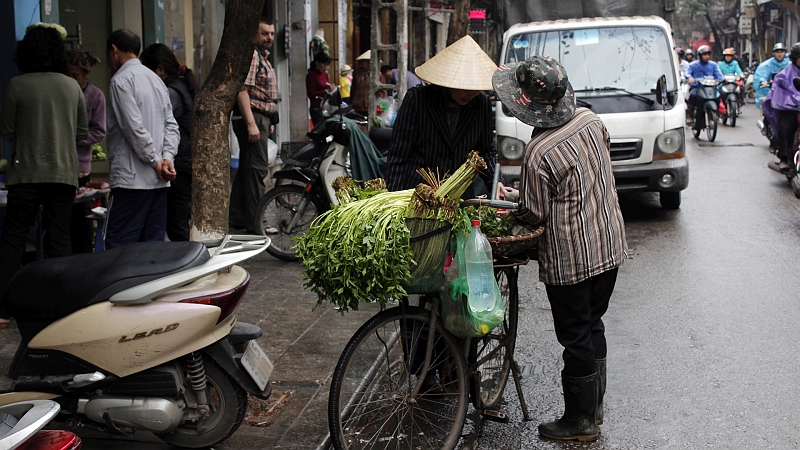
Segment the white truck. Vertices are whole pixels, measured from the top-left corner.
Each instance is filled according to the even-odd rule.
[[[671,28],[665,20],[656,16],[558,20],[513,25],[504,34],[501,63],[515,63],[535,55],[549,56],[558,60],[565,68],[576,95],[578,106],[588,107],[602,119],[611,137],[611,156],[617,190],[659,191],[662,208],[677,209],[681,202],[681,191],[688,186],[689,172],[685,149],[685,101],[680,92],[680,79]],[[504,178],[510,186],[518,183],[524,149],[534,129],[516,119],[498,102],[496,113],[497,148]]]

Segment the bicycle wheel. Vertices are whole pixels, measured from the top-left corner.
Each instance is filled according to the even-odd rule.
[[[707,135],[709,142],[713,142],[716,138],[718,122],[718,116],[716,111],[712,110],[708,110],[707,113],[706,125],[706,129]]]
[[[515,345],[518,319],[518,302],[517,273],[514,268],[497,268],[495,274],[505,307],[505,316],[504,321],[484,337],[473,339],[472,351],[470,359],[471,364],[477,364],[477,376],[473,381],[478,383],[477,390],[473,387],[472,392],[479,392],[475,407],[483,409],[491,409],[495,407],[501,398],[508,380],[511,362],[508,356],[508,351],[504,344],[506,339],[510,341],[512,352]]]
[[[431,357],[429,373],[438,373],[441,389],[435,393],[421,389],[415,400],[410,395],[418,382],[426,349],[431,312],[417,307],[397,307],[379,313],[364,324],[349,341],[333,373],[328,406],[328,419],[332,443],[335,449],[403,448],[424,449],[453,449],[458,443],[467,412],[466,364],[455,338],[443,329],[440,322],[435,325],[434,353]]]
[[[287,261],[295,261],[294,244],[292,237],[299,236],[306,232],[311,222],[324,211],[323,204],[315,197],[306,195],[302,186],[296,185],[282,185],[268,191],[260,200],[257,207],[254,226],[257,233],[271,237],[272,243],[266,250],[275,257]]]

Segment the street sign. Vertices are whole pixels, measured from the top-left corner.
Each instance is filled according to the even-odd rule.
[[[752,19],[740,18],[739,25],[739,34],[744,35],[750,35],[752,32]]]

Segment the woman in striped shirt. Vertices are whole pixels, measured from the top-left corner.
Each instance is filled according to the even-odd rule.
[[[606,343],[602,318],[607,309],[615,285],[618,268],[627,257],[624,225],[615,187],[609,151],[609,135],[602,121],[590,110],[576,107],[575,97],[564,67],[550,57],[534,56],[523,62],[500,67],[493,77],[495,91],[502,102],[518,119],[535,127],[531,140],[526,147],[522,171],[518,215],[526,223],[546,226],[539,245],[539,279],[545,284],[553,315],[557,340],[564,346],[562,380],[566,411],[562,418],[539,426],[540,435],[553,439],[591,441],[597,438],[603,418],[603,399],[606,382]]]

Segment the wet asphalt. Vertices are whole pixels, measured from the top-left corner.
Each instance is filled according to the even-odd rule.
[[[539,438],[536,424],[559,417],[563,411],[560,382],[561,358],[543,285],[537,281],[538,267],[532,262],[520,272],[521,306],[517,359],[524,369],[535,373],[522,382],[532,421],[524,423],[514,388],[506,388],[506,410],[512,420],[506,425],[471,419],[462,449],[660,449],[664,448],[767,449],[799,448],[798,424],[800,396],[798,350],[800,342],[800,307],[798,263],[800,244],[800,200],[796,199],[785,177],[766,168],[772,156],[754,121],[761,115],[754,105],[746,105],[735,129],[720,125],[715,143],[694,139],[687,130],[687,151],[690,162],[690,183],[679,211],[661,210],[656,193],[622,193],[620,197],[631,258],[622,266],[608,312],[605,317],[609,352],[605,418],[599,440],[590,444],[556,442]]]

